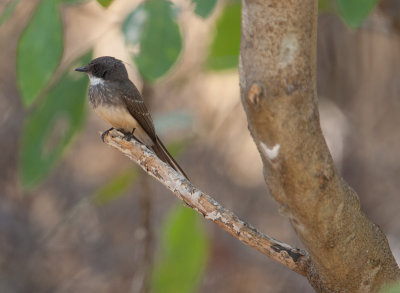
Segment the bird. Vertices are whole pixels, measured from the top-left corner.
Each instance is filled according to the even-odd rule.
[[[88,75],[90,82],[88,93],[89,103],[94,110],[96,114],[113,127],[102,133],[103,142],[106,134],[113,129],[116,129],[123,133],[128,140],[134,138],[141,143],[145,145],[155,153],[157,157],[169,165],[188,180],[188,178],[186,174],[170,154],[156,133],[152,118],[139,91],[132,81],[130,80],[124,63],[120,60],[110,56],[104,56],[93,59],[85,66],[76,68],[75,71],[86,73]]]

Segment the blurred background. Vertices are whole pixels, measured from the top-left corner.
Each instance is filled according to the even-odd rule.
[[[269,195],[263,179],[259,156],[247,129],[247,122],[240,102],[237,65],[240,39],[240,2],[216,0],[137,1],[123,0],[0,0],[0,292],[314,292],[304,278],[246,246],[183,205],[168,191],[120,153],[101,142],[100,133],[110,127],[87,108],[87,77],[72,70],[99,56],[110,55],[125,61],[131,79],[143,93],[161,137],[194,184],[263,232],[293,246],[302,247],[287,219],[279,213],[279,207]],[[318,89],[322,127],[339,171],[348,183],[358,192],[365,213],[381,227],[387,236],[396,259],[400,259],[400,179],[400,1],[396,0],[327,0],[320,2],[318,37]]]

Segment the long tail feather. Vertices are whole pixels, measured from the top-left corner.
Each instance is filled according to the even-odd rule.
[[[168,164],[174,169],[181,174],[187,179],[189,180],[189,179],[185,173],[179,165],[169,153],[165,146],[164,145],[158,137],[157,135],[156,138],[156,144],[152,146],[152,149],[155,153],[160,159]]]

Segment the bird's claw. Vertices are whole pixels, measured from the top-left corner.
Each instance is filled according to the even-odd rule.
[[[135,127],[132,131],[133,132],[127,132],[123,129],[116,129],[120,132],[124,134],[124,137],[122,137],[128,141],[129,141],[133,138],[135,138],[134,135]],[[105,136],[108,135],[109,132],[115,128],[111,128],[107,130],[101,135],[101,138],[104,143],[105,142],[104,139]]]
[[[135,128],[131,131],[133,132],[127,132],[121,129],[122,130],[118,130],[124,134],[124,137],[123,138],[127,140],[128,141],[129,141],[133,138],[135,138],[134,135]]]
[[[105,135],[108,135],[109,132],[115,128],[111,128],[109,129],[104,132],[103,133],[101,136],[102,141],[105,142],[104,139]]]

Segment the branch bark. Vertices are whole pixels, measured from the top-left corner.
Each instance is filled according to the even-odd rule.
[[[378,226],[371,222],[361,210],[357,194],[345,183],[336,170],[320,128],[315,76],[316,58],[317,0],[242,0],[242,26],[241,49],[239,67],[242,104],[246,112],[250,131],[257,146],[264,165],[264,176],[271,195],[278,201],[310,254],[311,260],[307,277],[317,292],[377,292],[383,284],[400,279],[400,272],[391,252],[386,238]]]
[[[189,181],[161,160],[145,146],[134,140],[128,141],[123,138],[123,134],[114,130],[104,136],[104,142],[115,148],[124,154],[137,164],[150,175],[159,181],[187,205],[218,225],[224,230],[245,244],[257,250],[263,254],[279,262],[288,267],[292,270],[302,275],[306,276],[309,266],[309,257],[307,252],[297,249],[263,234],[229,210],[225,208],[214,199],[197,188]]]

